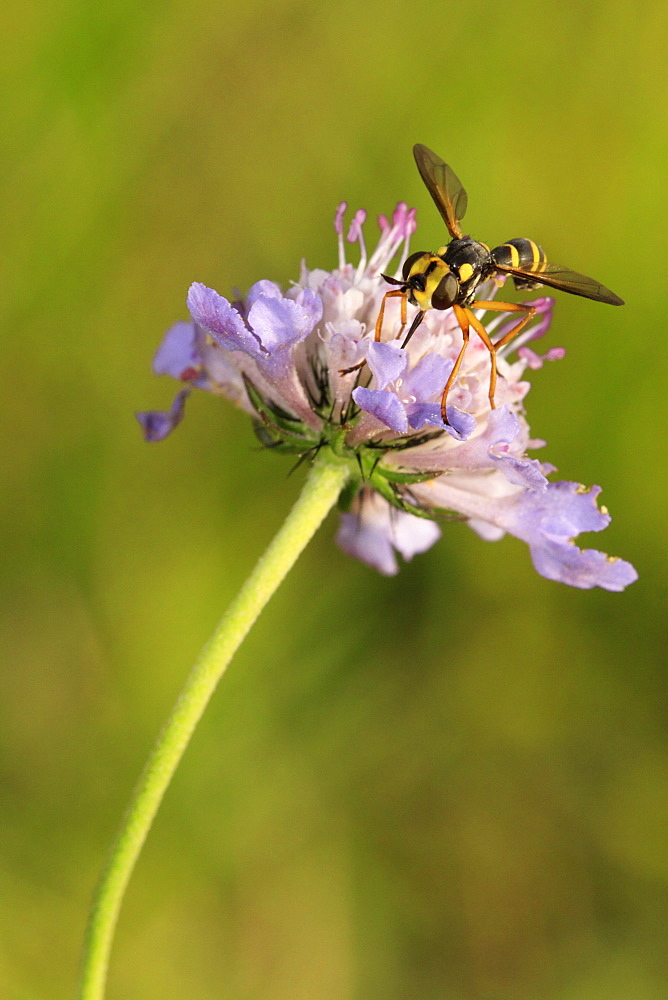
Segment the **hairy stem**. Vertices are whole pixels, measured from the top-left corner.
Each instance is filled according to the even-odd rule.
[[[123,897],[135,864],[170,781],[213,692],[237,649],[263,609],[335,503],[348,476],[348,467],[343,464],[333,464],[316,461],[293,509],[224,616],[191,672],[173,709],[152,750],[133,794],[94,897],[84,944],[79,1000],[103,1000],[110,952]]]

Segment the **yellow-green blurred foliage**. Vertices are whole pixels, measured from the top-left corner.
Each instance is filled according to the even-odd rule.
[[[338,552],[331,518],[259,622],[211,705],[152,831],[124,907],[111,970],[109,1000],[661,1000],[668,995],[668,816],[665,711],[666,418],[665,99],[666,6],[642,0],[490,3],[258,0],[46,0],[34,5],[5,0],[0,35],[2,242],[3,555],[0,696],[0,995],[8,1000],[71,998],[88,900],[113,832],[146,753],[199,647],[290,507],[302,478],[286,478],[289,461],[257,451],[248,420],[219,398],[195,394],[185,423],[163,445],[144,445],[131,412],[169,404],[175,385],[150,375],[150,360],[166,326],[182,317],[188,283],[199,279],[228,294],[264,276],[287,284],[301,261],[331,267],[336,259],[332,212],[342,197],[375,215],[404,198],[419,208],[419,243],[438,246],[444,230],[411,160],[412,143],[426,142],[453,164],[470,192],[467,228],[488,243],[524,234],[540,241],[552,258],[596,276],[628,301],[620,310],[560,294],[548,344],[567,346],[567,358],[533,375],[530,423],[564,478],[601,483],[615,523],[592,543],[635,562],[641,580],[624,594],[573,591],[537,577],[521,542],[483,543],[463,524],[446,525],[443,542],[388,581]]]

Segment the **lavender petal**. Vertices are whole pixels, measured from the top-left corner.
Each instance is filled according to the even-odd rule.
[[[187,306],[195,322],[206,329],[223,349],[232,351],[236,350],[241,351],[255,358],[261,357],[262,351],[259,342],[247,328],[241,316],[226,299],[214,290],[196,281],[190,287],[187,298]]]
[[[387,530],[383,525],[365,522],[359,514],[350,512],[341,514],[339,530],[335,540],[342,550],[387,576],[397,575],[399,568]]]
[[[167,374],[178,380],[185,381],[190,381],[198,375],[202,360],[197,343],[197,329],[193,323],[187,322],[176,322],[166,333],[163,340],[154,357],[153,364],[153,370],[156,375]]]
[[[447,424],[443,421],[440,403],[432,402],[422,403],[418,402],[407,405],[406,410],[410,426],[415,430],[420,430],[426,425],[442,428],[456,440],[465,441],[475,429],[476,425],[475,419],[472,415],[459,410],[453,406],[447,406],[446,410],[448,418]]]
[[[582,531],[600,531],[610,523],[610,515],[598,508],[597,498],[601,488],[596,486],[587,490],[573,482],[549,483],[545,494],[525,492],[514,506],[512,518],[504,526],[511,533],[523,539],[529,544],[534,564],[540,575],[583,589],[597,586],[610,590],[621,590],[638,578],[634,567],[624,560],[611,558],[604,553],[589,549],[581,550],[572,541]]]
[[[281,348],[291,346],[303,340],[313,329],[322,316],[322,305],[319,297],[309,289],[304,289],[296,301],[285,297],[278,298],[261,295],[255,300],[248,313],[248,322],[265,351],[269,354]]]
[[[369,346],[367,353],[367,362],[375,380],[376,388],[383,391],[390,382],[394,381],[403,375],[408,365],[408,357],[407,352],[401,349],[397,343],[386,343],[372,341]]]
[[[634,567],[625,560],[609,556],[600,551],[592,549],[579,549],[576,545],[555,541],[551,539],[542,539],[539,544],[530,545],[530,551],[535,569],[543,577],[581,589],[589,589],[597,587],[611,591],[621,591],[637,580],[638,575]]]
[[[370,413],[395,432],[402,434],[408,430],[408,420],[404,406],[395,394],[386,390],[374,390],[358,387],[352,392],[352,397],[360,408]]]
[[[410,560],[415,554],[427,551],[439,538],[441,533],[437,523],[394,509],[378,495],[366,493],[356,502],[356,509],[341,516],[337,542],[343,550],[386,575],[395,575],[399,570],[394,550],[398,551],[405,560]]]
[[[438,394],[440,396],[451,372],[453,365],[452,359],[445,358],[432,352],[425,355],[414,367],[403,380],[402,387],[402,393],[406,395],[413,395],[417,401],[428,401]]]
[[[135,414],[142,428],[144,437],[147,442],[157,442],[163,440],[180,423],[184,416],[185,402],[190,392],[188,388],[179,392],[175,398],[169,411],[140,411]]]

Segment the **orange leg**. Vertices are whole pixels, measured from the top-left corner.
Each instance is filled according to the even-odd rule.
[[[407,319],[407,295],[405,292],[401,292],[401,326],[398,334],[397,335],[397,339],[400,337],[406,325]],[[376,339],[380,339],[378,336]]]
[[[497,350],[503,346],[516,336],[536,314],[536,307],[528,304],[508,303],[496,301],[477,301],[473,303],[473,308],[481,308],[487,311],[512,312],[521,312],[525,313],[522,319],[499,341],[494,346]]]
[[[475,316],[471,310],[467,308],[466,310],[471,324],[489,352],[491,364],[489,388],[488,395],[491,409],[495,409],[495,391],[497,379],[496,347],[491,340],[480,320]]]
[[[471,323],[490,353],[491,365],[489,392],[490,408],[495,409],[494,399],[497,377],[496,352],[516,336],[523,329],[536,313],[536,308],[530,305],[492,301],[479,301],[474,303],[474,308],[481,308],[489,311],[512,312],[521,312],[525,314],[497,343],[492,343],[480,320],[467,308]]]
[[[453,311],[462,331],[463,343],[452,370],[449,376],[443,391],[441,401],[441,413],[444,423],[448,423],[446,408],[447,397],[450,389],[456,378],[460,368],[469,339],[469,331],[471,315],[470,311],[458,305],[453,305]]]
[[[375,335],[374,339],[377,343],[381,340],[382,328],[386,300],[390,297],[401,297],[401,327],[398,336],[401,336],[407,320],[407,296],[405,292],[400,290],[390,290],[383,297],[380,309],[375,326]],[[367,361],[363,360],[358,364],[346,369],[339,370],[339,374],[344,375],[357,371],[364,367]]]
[[[381,341],[382,326],[384,315],[385,305],[387,298],[400,296],[402,300],[401,303],[401,327],[398,336],[400,336],[405,326],[407,319],[407,307],[406,309],[407,297],[406,292],[399,290],[393,290],[388,292],[384,295],[378,317],[376,321],[375,330],[375,342]]]
[[[491,369],[488,396],[491,408],[495,409],[495,392],[497,380],[497,371],[496,352],[520,332],[533,317],[536,311],[535,306],[491,301],[479,301],[474,304],[475,308],[481,308],[489,311],[512,312],[523,312],[523,317],[497,343],[493,343],[483,325],[470,308],[466,308],[456,305],[452,307],[463,334],[463,344],[443,391],[441,402],[441,412],[443,420],[447,423],[446,406],[448,393],[458,374],[469,339],[469,330],[472,326],[490,353]]]

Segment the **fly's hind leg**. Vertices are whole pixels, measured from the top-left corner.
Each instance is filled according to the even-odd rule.
[[[497,342],[493,343],[484,327],[470,309],[466,310],[471,324],[478,334],[490,353],[491,365],[489,392],[490,408],[495,409],[495,402],[494,398],[497,379],[497,371],[496,354],[499,349],[504,346],[517,336],[521,331],[536,314],[536,307],[528,304],[509,303],[494,301],[476,301],[473,306],[488,311],[525,313],[517,323]]]

